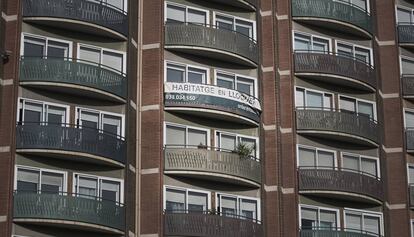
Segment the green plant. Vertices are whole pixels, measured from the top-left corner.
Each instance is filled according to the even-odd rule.
[[[250,156],[254,149],[254,147],[245,143],[241,143],[243,142],[239,143],[237,147],[236,146],[236,151],[238,155],[242,158],[246,158]]]

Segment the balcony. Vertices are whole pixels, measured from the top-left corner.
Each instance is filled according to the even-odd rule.
[[[299,21],[317,26],[326,28],[347,34],[351,34],[366,38],[371,38],[373,29],[372,26],[372,21],[370,13],[363,9],[355,5],[339,0],[292,0],[292,15],[293,19]]]
[[[375,92],[377,87],[375,69],[370,65],[365,62],[353,57],[346,56],[333,53],[329,53],[318,51],[295,51],[294,58],[295,68],[294,66],[295,75],[311,79],[325,82],[341,86],[351,87],[355,89],[364,90],[371,92]]]
[[[251,157],[242,157],[238,154],[234,152],[218,151],[213,148],[204,147],[199,149],[195,148],[182,148],[166,147],[164,157],[164,173],[190,177],[210,180],[234,184],[256,187],[260,187],[261,183],[261,164],[259,160]]]
[[[264,235],[262,225],[258,223],[258,221],[233,217],[227,217],[214,214],[216,213],[194,212],[188,213],[184,211],[183,212],[165,213],[164,216],[164,236],[182,236],[211,237],[263,237]]]
[[[40,154],[43,156],[49,156],[58,159],[65,159],[91,163],[101,164],[118,167],[124,167],[126,159],[126,142],[120,137],[114,134],[109,133],[93,128],[84,127],[80,128],[76,125],[62,124],[48,124],[30,123],[26,122],[23,124],[18,124],[16,128],[16,152],[31,154]]]
[[[127,87],[126,75],[116,70],[106,66],[78,59],[65,58],[37,57],[22,57],[20,61],[20,84],[26,86],[35,87],[53,91],[98,99],[107,100],[121,103],[125,103]]]
[[[164,87],[164,105],[166,110],[189,114],[197,116],[206,117],[255,126],[259,125],[261,110],[260,101],[253,96],[234,90],[213,85],[201,84],[185,83],[165,82]]]
[[[302,229],[298,232],[300,232],[300,237],[314,237],[318,236],[323,237],[381,237],[381,235],[372,232],[355,229],[351,229],[347,228],[339,229],[319,227],[315,227],[311,229]]]
[[[128,35],[128,17],[126,12],[101,0],[23,0],[22,6],[23,8],[23,20],[29,22],[61,28],[67,30],[79,31],[85,33],[113,38],[115,39],[126,40]]]
[[[351,201],[364,202],[368,203],[381,204],[384,196],[382,182],[379,177],[376,177],[370,174],[360,171],[341,168],[341,169],[330,167],[300,167],[298,170],[299,192],[302,193],[337,199],[343,199]]]
[[[210,1],[216,2],[222,4],[228,5],[245,9],[245,10],[256,11],[256,10],[258,6],[258,0],[212,0]]]
[[[405,47],[412,49],[414,48],[414,24],[410,23],[398,23],[397,29],[398,33],[398,41],[400,46]]]
[[[125,227],[125,211],[123,205],[107,200],[99,200],[95,197],[77,197],[63,193],[61,194],[28,192],[19,191],[14,193],[14,205],[13,222],[47,225],[59,227],[66,227],[97,232],[115,234],[123,234]]]
[[[258,62],[259,50],[255,40],[238,32],[224,29],[219,29],[215,26],[209,26],[186,23],[169,23],[165,25],[165,48],[173,50],[210,58],[215,60],[226,61],[231,63],[235,63],[251,67],[257,67]]]

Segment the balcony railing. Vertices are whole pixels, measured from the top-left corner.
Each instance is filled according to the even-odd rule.
[[[187,23],[167,23],[165,26],[165,46],[184,46],[208,48],[216,50],[223,51],[243,57],[256,64],[258,63],[258,47],[256,41],[250,37],[237,32],[225,29],[220,29],[215,26],[212,26]],[[209,52],[210,55],[213,52]]]
[[[354,57],[347,56],[334,53],[330,53],[321,51],[295,51],[294,57],[295,67],[295,73],[308,73],[327,74],[339,76],[353,79],[370,87],[376,89],[376,77],[374,68],[370,65],[365,62]]]
[[[126,142],[120,137],[114,134],[108,133],[104,131],[93,128],[81,127],[81,129],[78,125],[62,124],[33,123],[25,122],[22,124],[18,124],[16,128],[16,149],[23,149],[55,150],[75,152],[84,153],[106,158],[121,164],[125,164],[126,156]]]
[[[75,20],[90,23],[107,28],[125,36],[128,36],[128,17],[126,12],[101,0],[70,0],[72,1],[64,0],[23,0],[23,17],[48,17]]]
[[[13,216],[14,220],[20,219],[24,221],[28,219],[38,219],[55,221],[57,220],[73,222],[91,224],[115,229],[123,232],[125,228],[125,211],[123,205],[115,202],[94,197],[79,197],[64,193],[48,193],[16,191],[14,194],[14,211]],[[85,229],[86,228],[83,224],[80,228]]]
[[[372,21],[371,16],[369,12],[355,5],[349,3],[345,1],[337,0],[292,0],[292,16],[294,17],[317,18],[321,18],[338,21],[353,25],[367,32],[372,34]]]
[[[383,200],[383,191],[381,179],[371,174],[356,170],[342,168],[326,167],[299,167],[298,171],[299,189],[301,191],[315,191],[319,190],[324,191],[337,191],[367,196],[379,200]]]
[[[378,133],[378,126],[377,122],[369,117],[368,115],[355,113],[327,108],[298,107],[296,110],[296,122],[297,130],[308,131],[310,130],[315,131],[319,131],[333,135],[343,136],[344,134],[353,137],[366,139],[378,145],[379,136]]]
[[[414,24],[412,23],[398,23],[397,29],[398,31],[398,40],[400,44],[414,44]]]
[[[165,236],[182,236],[213,237],[264,237],[262,226],[258,221],[247,219],[242,219],[243,217],[236,218],[236,216],[230,217],[223,216],[208,212],[187,212],[184,211],[180,212],[166,212],[164,215],[164,224]]]
[[[413,209],[414,209],[414,184],[409,184],[409,200],[410,208]]]
[[[20,82],[39,82],[62,83],[83,86],[103,91],[124,99],[126,98],[127,88],[126,75],[116,70],[106,66],[83,60],[78,59],[45,57],[27,57],[25,56],[21,58],[20,65]]]
[[[414,74],[403,74],[401,78],[402,84],[402,90],[403,96],[410,97],[414,97]]]
[[[304,228],[300,230],[300,237],[380,237],[381,235],[368,231],[361,230],[357,229],[343,228],[344,229],[335,228],[313,227],[314,228],[306,229]]]
[[[223,149],[217,150],[216,148],[208,147],[197,149],[197,147],[187,148],[169,146],[165,148],[164,165],[165,171],[182,171],[186,172],[190,171],[194,171],[206,173],[235,176],[235,177],[249,180],[259,184],[261,183],[261,164],[259,160],[251,157],[242,157],[238,154],[234,152],[224,151]]]

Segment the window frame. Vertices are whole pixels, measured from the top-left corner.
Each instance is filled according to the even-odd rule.
[[[171,65],[173,65],[179,67],[185,67],[185,72],[184,70],[186,82],[182,82],[185,83],[191,83],[189,82],[188,81],[188,68],[192,68],[200,70],[206,71],[205,85],[210,85],[210,70],[209,68],[200,66],[183,63],[178,62],[174,61],[166,60],[164,62],[164,82],[168,82],[167,79],[167,71],[169,63]]]
[[[219,150],[222,148],[220,147],[219,146],[217,138],[216,140],[217,133],[223,134],[229,136],[235,136],[236,138],[236,148],[239,143],[239,139],[241,138],[245,138],[255,140],[256,144],[256,157],[253,157],[259,160],[260,160],[260,144],[259,137],[252,136],[235,133],[225,131],[221,130],[215,130],[214,133],[214,145],[217,150]]]
[[[354,157],[358,157],[359,163],[359,167],[361,170],[361,165],[362,163],[361,159],[366,159],[375,160],[376,162],[376,170],[377,174],[376,178],[381,179],[381,178],[380,159],[378,157],[370,156],[363,155],[350,152],[345,152],[341,151],[340,154],[341,169],[345,168],[344,167],[343,162],[343,155],[346,155]],[[357,170],[363,175],[372,176],[374,176],[364,171],[360,170]]]
[[[226,71],[218,69],[214,69],[213,85],[217,86],[217,82],[218,74],[221,74],[234,77],[235,88],[236,86],[237,88],[237,78],[242,78],[250,80],[254,81],[253,82],[254,89],[253,90],[254,94],[249,96],[252,96],[256,98],[260,97],[259,96],[259,94],[257,78],[255,78],[251,76],[247,76],[240,74]],[[231,89],[242,93],[244,93],[236,89]]]
[[[68,183],[68,173],[65,171],[58,170],[46,168],[34,167],[35,166],[20,165],[16,164],[14,168],[15,175],[14,176],[14,180],[13,189],[17,191],[17,179],[18,169],[21,169],[33,171],[38,171],[39,173],[39,189],[35,192],[37,193],[41,193],[41,189],[42,181],[41,177],[43,172],[46,172],[58,174],[62,174],[63,176],[63,183],[62,190],[60,195],[67,195],[68,186],[67,181]]]
[[[298,34],[304,36],[312,38],[310,44],[311,42],[312,50],[310,51],[313,51],[313,38],[318,38],[323,40],[327,40],[328,42],[328,52],[324,52],[325,54],[329,54],[334,51],[332,49],[333,44],[332,43],[332,39],[327,37],[313,34],[305,32],[294,30],[292,32],[292,44],[294,53],[297,49],[295,47],[295,35]],[[298,49],[299,52],[303,50],[299,50]]]
[[[338,110],[341,111],[341,98],[352,99],[350,100],[355,100],[356,105],[356,109],[358,110],[358,102],[362,102],[371,104],[373,107],[373,116],[372,120],[377,121],[377,109],[376,102],[374,101],[367,100],[354,97],[346,95],[340,94],[338,94]],[[355,113],[359,116],[360,113],[358,111],[353,112]]]
[[[207,135],[207,143],[206,145],[208,150],[210,147],[211,142],[210,137],[210,129],[188,125],[181,124],[169,122],[164,121],[163,139],[163,143],[164,147],[169,146],[174,146],[172,147],[179,146],[178,144],[171,144],[173,145],[166,144],[167,134],[167,126],[171,126],[179,128],[183,128],[187,131],[185,131],[186,139],[186,144],[183,145],[184,148],[186,148],[190,145],[187,144],[188,140],[188,129],[198,130],[201,131],[205,131]],[[191,148],[193,147],[188,147]]]
[[[218,15],[228,18],[232,18],[233,20],[233,31],[236,32],[236,28],[235,30],[236,24],[236,20],[252,23],[252,34],[251,38],[249,35],[249,38],[254,40],[255,42],[257,39],[257,33],[256,28],[257,26],[256,21],[240,17],[226,13],[221,12],[213,11],[213,26],[217,28],[216,24],[217,16]]]
[[[22,108],[22,115],[24,118],[24,107],[26,101],[30,103],[39,104],[43,105],[42,106],[42,117],[41,122],[43,125],[48,123],[45,121],[45,105],[46,105],[63,108],[65,109],[66,116],[64,125],[67,126],[70,122],[70,106],[68,105],[61,104],[57,103],[44,101],[26,98],[22,97],[18,97],[18,103],[17,114],[16,119],[17,117],[17,123],[21,123],[23,126],[24,124],[23,118],[21,118],[20,111]]]
[[[256,201],[257,207],[257,218],[252,220],[254,221],[261,222],[261,200],[260,198],[244,196],[242,195],[231,194],[222,192],[216,192],[215,195],[215,205],[217,212],[219,212],[221,216],[222,214],[221,207],[222,207],[219,202],[220,202],[220,200],[219,195],[232,198],[236,198],[237,200],[237,211],[236,209],[237,214],[236,214],[238,218],[242,217],[242,215],[240,213],[240,201],[238,200],[244,199],[254,201]],[[220,210],[217,208],[220,207]]]
[[[374,67],[375,63],[374,64],[373,49],[365,46],[363,46],[356,44],[351,43],[335,39],[335,52],[338,56],[338,44],[341,44],[352,47],[352,49],[354,60],[363,61],[358,59],[357,59],[355,55],[355,48],[359,48],[364,49],[369,51],[370,62],[369,64],[365,62],[367,64],[371,66],[372,67]]]
[[[167,189],[171,189],[179,191],[183,191],[185,192],[186,204],[185,202],[186,207],[185,211],[188,211],[188,193],[191,192],[207,194],[207,211],[211,210],[211,193],[212,192],[203,190],[190,188],[181,187],[170,185],[164,185],[163,190],[163,210],[166,211],[166,206],[167,198],[166,200],[167,194],[166,196],[167,190]]]
[[[43,53],[43,57],[47,57],[48,40],[49,41],[55,41],[61,43],[68,44],[68,54],[67,59],[70,60],[72,59],[73,55],[73,42],[71,41],[61,39],[47,36],[40,35],[24,32],[22,32],[21,35],[20,56],[23,56],[24,58],[24,47],[25,39],[26,35],[28,37],[35,38],[41,40],[45,40],[45,48]]]
[[[88,108],[77,106],[75,108],[75,125],[79,126],[83,126],[77,122],[81,121],[79,116],[82,112],[83,111],[91,113],[98,114],[99,118],[98,125],[98,129],[103,132],[103,116],[106,115],[117,117],[121,117],[121,125],[120,134],[115,134],[118,136],[123,139],[125,138],[125,115],[123,114],[99,110]]]
[[[299,89],[304,90],[305,94],[304,98],[305,100],[305,104],[302,108],[302,110],[304,106],[304,109],[308,108],[307,104],[306,93],[308,91],[320,94],[324,95],[323,96],[324,99],[325,97],[325,95],[331,95],[332,101],[332,106],[331,108],[327,107],[325,107],[325,103],[323,109],[322,107],[319,109],[331,110],[335,110],[336,108],[335,98],[335,94],[331,92],[322,91],[322,90],[311,89],[304,87],[300,86],[296,86],[294,87],[295,103],[295,109],[300,108],[302,107],[301,106],[297,106],[297,102],[296,93],[297,89]],[[324,103],[326,102],[324,101],[322,102]],[[310,108],[312,108],[312,107],[308,107]]]
[[[299,158],[300,160],[299,153],[299,149],[302,148],[311,150],[315,150],[316,154],[317,154],[318,151],[322,151],[332,153],[334,154],[334,165],[332,170],[336,170],[338,169],[338,165],[337,152],[336,150],[331,150],[329,149],[316,147],[307,145],[297,144],[296,147],[296,156],[297,168],[299,168],[302,166],[299,166]],[[320,166],[316,166],[317,169]]]
[[[210,25],[210,21],[209,10],[204,9],[200,8],[177,3],[168,1],[165,1],[164,6],[164,23],[168,22],[167,21],[167,11],[168,5],[171,5],[176,7],[185,8],[185,18],[186,18],[184,23],[189,23],[188,20],[188,10],[190,9],[198,11],[205,12],[206,14],[206,23],[208,27]]]
[[[344,228],[347,228],[346,218],[346,214],[350,212],[363,214],[362,219],[362,221],[364,216],[379,217],[380,221],[380,236],[383,236],[384,232],[383,213],[379,212],[365,210],[359,209],[349,208],[345,207],[343,212],[343,216]],[[361,231],[365,231],[367,230],[363,230]]]
[[[318,220],[320,223],[320,210],[333,211],[337,212],[336,213],[336,223],[337,229],[341,229],[341,222],[340,218],[341,218],[339,209],[324,207],[312,205],[304,204],[299,204],[299,211],[298,215],[299,219],[299,229],[303,228],[302,227],[302,223],[301,222],[302,216],[301,211],[302,207],[310,209],[316,209],[318,214]]]

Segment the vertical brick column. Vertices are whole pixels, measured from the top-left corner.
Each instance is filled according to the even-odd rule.
[[[5,50],[10,53],[8,60],[4,61],[0,60],[0,81],[0,170],[0,236],[11,236],[12,210],[14,158],[15,156],[15,133],[16,111],[18,76],[18,64],[20,52],[20,27],[21,23],[20,10],[20,0],[2,0],[0,3],[1,17],[0,22],[0,37],[4,37],[0,42],[1,44],[0,49]]]
[[[398,42],[396,37],[395,8],[395,3],[393,0],[383,1],[374,1],[373,15],[376,23],[376,33],[374,47],[376,54],[376,62],[378,85],[377,97],[378,115],[382,137],[382,143],[380,148],[380,152],[382,171],[382,176],[384,179],[384,186],[386,195],[384,209],[385,236],[410,236],[409,218],[408,217],[407,169],[404,151],[404,133],[402,100],[402,96],[400,92],[401,82],[400,83]]]

